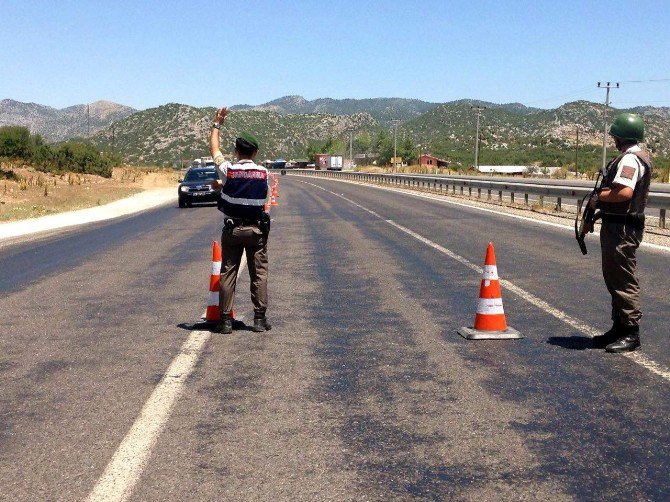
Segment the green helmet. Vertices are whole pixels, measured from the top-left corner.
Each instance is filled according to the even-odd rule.
[[[643,141],[644,137],[644,124],[643,120],[639,115],[631,113],[621,113],[615,117],[613,122],[609,129],[609,133],[611,136],[626,140],[638,142]]]

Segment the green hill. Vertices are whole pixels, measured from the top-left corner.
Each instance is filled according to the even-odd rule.
[[[169,104],[136,113],[114,124],[114,150],[123,156],[126,161],[133,163],[169,164],[179,158],[190,159],[207,155],[210,125],[215,113],[215,108],[197,108],[180,104]],[[257,136],[260,143],[259,158],[302,157],[310,141],[324,140],[332,136],[337,137],[377,128],[378,124],[369,114],[363,113],[342,116],[325,114],[284,115],[272,111],[241,110],[231,112],[220,132],[223,153],[232,154],[232,146],[238,133],[246,130]],[[94,136],[94,142],[102,149],[112,149],[112,127]]]
[[[583,101],[572,102],[551,110],[531,108],[518,103],[497,104],[471,100],[460,100],[433,107],[423,114],[413,116],[404,108],[406,119],[398,126],[398,140],[406,146],[405,151],[412,151],[411,144],[419,145],[414,152],[429,152],[452,161],[465,167],[473,163],[475,116],[471,106],[476,105],[488,107],[481,114],[480,164],[537,164],[547,166],[569,166],[574,163],[577,131],[579,135],[579,166],[591,169],[600,164],[604,105]],[[261,145],[259,158],[302,158],[313,143],[335,139],[343,152],[350,135],[354,135],[354,153],[368,153],[383,144],[388,148],[390,125],[380,117],[380,109],[388,110],[389,101],[374,100],[329,100],[338,103],[337,113],[288,113],[300,109],[314,110],[316,101],[308,102],[297,96],[277,100],[268,110],[261,107],[234,107],[221,133],[223,147],[230,155],[234,139],[240,131],[250,131],[259,137]],[[134,113],[95,135],[92,140],[101,150],[114,150],[131,163],[167,165],[179,159],[190,159],[207,155],[209,127],[215,112],[214,107],[198,108],[174,103]],[[662,164],[670,155],[670,111],[666,108],[641,107],[631,110],[643,114],[647,127],[647,146]],[[356,113],[346,114],[344,102],[354,102]],[[609,118],[621,110],[609,109]],[[368,109],[363,105],[368,101],[375,105]]]
[[[422,150],[468,165],[473,162],[474,141],[476,128],[475,112],[470,107],[475,105],[488,107],[481,113],[480,136],[480,164],[518,164],[567,165],[573,163],[578,132],[580,164],[598,165],[600,159],[605,109],[603,105],[585,101],[572,102],[551,110],[534,109],[516,105],[501,105],[476,101],[462,100],[444,104],[402,125],[399,134],[406,134],[422,145]],[[643,115],[647,126],[647,146],[656,157],[667,158],[670,153],[670,117],[666,109],[646,107],[632,110],[609,109],[607,122],[617,113],[624,111],[634,111]]]
[[[286,96],[255,107],[244,105],[232,107],[233,110],[263,110],[272,111],[282,114],[316,114],[349,115],[360,113],[366,113],[370,115],[378,122],[383,125],[390,125],[393,120],[407,121],[437,107],[440,104],[427,102],[416,99],[391,98],[351,99],[339,99],[323,98],[312,100],[307,100],[301,96]]]

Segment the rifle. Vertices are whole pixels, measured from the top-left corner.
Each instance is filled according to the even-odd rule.
[[[590,203],[594,196],[598,194],[600,187],[603,172],[599,171],[595,185],[592,191],[582,199],[580,203],[583,210],[580,221],[580,214],[578,212],[575,218],[575,237],[579,245],[581,251],[583,255],[587,255],[587,250],[585,242],[585,237],[587,233],[592,233],[594,230],[594,224],[601,216],[600,212],[595,209],[591,208]]]

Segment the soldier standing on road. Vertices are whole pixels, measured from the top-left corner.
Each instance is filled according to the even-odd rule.
[[[652,176],[652,163],[648,154],[637,145],[644,139],[644,122],[637,114],[623,113],[615,117],[609,132],[621,154],[607,165],[603,174],[603,182],[599,193],[591,203],[600,210],[602,217],[600,236],[602,252],[602,271],[607,288],[612,298],[612,328],[604,334],[593,338],[597,346],[605,346],[607,352],[617,353],[633,351],[640,346],[639,322],[642,315],[640,311],[640,289],[636,271],[636,251],[642,241],[645,218],[644,213]]]
[[[268,172],[265,167],[256,165],[254,161],[259,147],[258,141],[250,134],[242,133],[235,142],[236,163],[226,162],[219,148],[219,131],[228,113],[228,109],[224,107],[217,111],[210,133],[210,150],[219,174],[221,190],[219,208],[224,214],[224,223],[221,240],[223,257],[220,285],[220,303],[221,321],[215,331],[226,334],[232,333],[233,324],[231,315],[238,271],[243,253],[246,252],[248,266],[251,282],[251,299],[254,306],[254,322],[253,331],[261,332],[272,329],[266,317],[268,298],[267,286],[268,262],[267,244],[270,227],[270,217],[263,209],[268,197]]]

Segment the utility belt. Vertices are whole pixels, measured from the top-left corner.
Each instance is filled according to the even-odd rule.
[[[257,226],[266,238],[269,234],[270,230],[270,215],[264,211],[260,219],[235,218],[227,217],[224,220],[224,227],[228,230],[232,232],[233,229],[240,226]]]
[[[224,225],[227,229],[232,230],[237,227],[242,226],[259,226],[260,220],[255,219],[233,218],[224,218]]]
[[[643,230],[645,226],[645,214],[602,214],[602,219],[603,223],[610,223],[626,225],[639,230]]]

